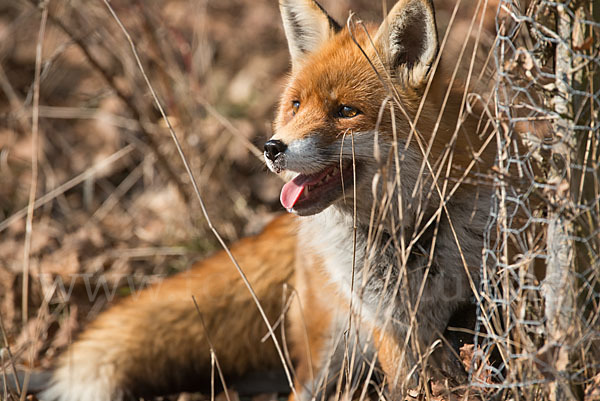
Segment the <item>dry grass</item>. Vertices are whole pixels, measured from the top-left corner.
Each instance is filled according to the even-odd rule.
[[[0,313],[4,341],[11,351],[10,361],[28,367],[47,368],[83,326],[116,299],[185,268],[193,261],[220,248],[195,198],[190,180],[123,34],[102,2],[49,2],[37,7],[35,2],[0,0],[0,94],[0,111],[4,123],[0,125]],[[135,43],[145,69],[188,158],[213,225],[227,243],[258,231],[279,209],[279,178],[266,172],[260,157],[263,141],[271,135],[270,121],[290,61],[275,2],[231,0],[220,2],[172,0],[166,1],[111,1]],[[525,399],[543,399],[543,380],[558,380],[546,367],[557,364],[551,346],[531,354],[545,337],[531,333],[527,322],[497,343],[517,356],[510,361],[514,376],[507,380],[524,388],[513,390]],[[328,1],[320,2],[339,20],[345,20],[349,6],[366,20],[381,20],[381,10],[369,1]],[[521,316],[543,320],[543,306],[540,282],[534,282],[540,288],[515,290],[514,310],[523,309]],[[571,365],[586,371],[577,377],[590,400],[597,394],[598,365],[582,356]],[[467,347],[461,357],[475,369],[473,379],[495,390],[496,386],[481,360],[480,350]],[[532,225],[527,242],[535,252],[528,264],[531,270],[547,253]],[[573,354],[595,349],[597,318],[591,318],[583,333],[593,338],[578,345]],[[583,273],[592,284],[586,304],[597,312],[597,271],[585,268]],[[438,4],[438,19],[449,20],[453,1]],[[597,222],[597,201],[587,212]],[[523,349],[528,352],[526,361],[517,359]],[[458,23],[470,23],[460,15]],[[522,284],[534,279],[523,276]],[[196,396],[180,395],[179,400]]]
[[[203,217],[184,168],[121,30],[102,2],[70,3],[61,2],[1,1],[0,8],[0,108],[4,122],[0,129],[0,309],[5,341],[18,365],[47,369],[80,329],[113,301],[185,268],[193,261],[221,248]],[[272,114],[290,62],[276,4],[230,1],[111,2],[134,41],[150,79],[181,142],[196,177],[212,223],[227,243],[256,232],[279,210],[279,179],[266,171],[260,158],[262,145],[271,134]],[[337,2],[328,9],[340,17],[348,5]],[[47,12],[46,30],[40,31],[40,19]],[[364,11],[367,1],[352,3]],[[372,10],[365,18],[377,18],[378,11]]]

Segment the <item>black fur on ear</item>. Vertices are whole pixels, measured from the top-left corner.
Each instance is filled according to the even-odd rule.
[[[426,82],[429,71],[438,53],[438,39],[434,8],[431,0],[399,0],[389,13],[386,19],[380,27],[376,35],[376,41],[387,55],[388,66],[402,78],[406,79],[412,85],[419,86]]]
[[[323,43],[333,35],[341,30],[340,25],[332,18],[327,14],[317,1],[313,0],[280,0],[280,7],[285,33],[288,41],[292,62],[292,68],[295,69],[301,66],[306,55],[316,50]]]

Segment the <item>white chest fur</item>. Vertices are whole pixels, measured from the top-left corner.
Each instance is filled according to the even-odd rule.
[[[304,246],[308,251],[316,253],[322,258],[326,274],[338,290],[340,295],[348,299],[352,298],[355,311],[360,311],[363,317],[370,318],[367,308],[363,308],[362,302],[366,299],[360,297],[362,281],[362,269],[366,246],[364,235],[354,235],[352,216],[333,207],[331,207],[314,216],[303,218],[300,227],[301,250]],[[354,276],[354,283],[351,282]]]

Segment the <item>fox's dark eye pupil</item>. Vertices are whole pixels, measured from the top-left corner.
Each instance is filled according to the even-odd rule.
[[[293,101],[292,104],[292,113],[294,116],[297,112],[300,106],[300,102],[298,101]]]
[[[338,113],[339,117],[346,118],[350,118],[354,117],[359,114],[359,110],[355,108],[350,106],[345,106],[345,105],[340,108]]]

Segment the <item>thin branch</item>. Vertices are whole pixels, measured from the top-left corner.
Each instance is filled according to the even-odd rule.
[[[217,358],[216,355],[215,349],[209,335],[208,329],[205,322],[197,302],[195,296],[192,295],[192,299],[200,320],[210,349],[211,359],[215,363],[224,391],[227,401],[231,401],[228,390],[223,373]],[[214,379],[211,379],[211,400],[214,395]]]
[[[32,171],[26,222],[23,261],[22,303],[22,322],[24,326],[27,323],[28,317],[28,296],[31,242],[33,222],[34,204],[37,191],[38,170],[39,130],[39,110],[40,80],[43,45],[48,14],[47,1],[41,4],[42,10],[41,19],[36,48],[36,55],[34,77],[34,89],[32,119],[32,156],[31,154]]]
[[[10,350],[10,347],[8,341],[8,337],[4,325],[3,321],[2,314],[0,314],[0,333],[3,339],[4,343],[4,347],[2,351],[6,350],[6,352],[8,355],[12,369],[16,386],[17,392],[20,393],[21,391],[21,386],[16,367],[14,362],[14,358]],[[5,380],[6,383],[6,379]]]

